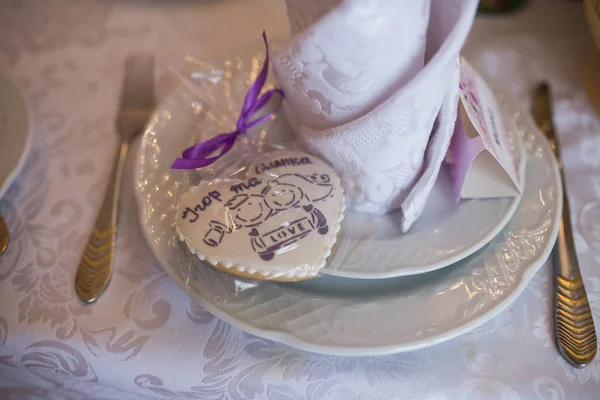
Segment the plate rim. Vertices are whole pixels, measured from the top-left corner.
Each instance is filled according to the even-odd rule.
[[[15,107],[21,107],[25,115],[24,126],[23,132],[19,136],[25,136],[21,153],[17,161],[0,186],[0,200],[3,198],[24,167],[26,159],[32,145],[32,115],[27,101],[21,89],[13,79],[0,75],[0,85],[7,85],[14,93],[13,98],[18,99],[17,103],[13,103]]]
[[[553,228],[549,235],[549,240],[537,258],[524,269],[520,282],[506,297],[496,304],[487,312],[459,326],[449,329],[438,335],[416,340],[404,341],[394,344],[359,346],[336,346],[311,343],[285,331],[260,328],[252,325],[224,312],[210,299],[203,297],[199,294],[185,290],[185,285],[163,258],[143,224],[144,216],[144,200],[136,182],[141,172],[142,165],[139,161],[144,147],[139,146],[136,152],[134,175],[134,194],[138,210],[138,219],[142,233],[152,253],[159,263],[161,267],[180,289],[216,317],[233,326],[255,336],[278,342],[307,352],[338,356],[373,356],[395,354],[426,348],[455,338],[476,328],[501,313],[520,296],[535,274],[546,262],[553,248],[559,229],[563,205],[563,189],[557,161],[548,141],[533,121],[530,115],[519,107],[519,109],[529,121],[528,125],[534,129],[530,132],[535,134],[546,149],[546,153],[552,166],[552,177],[557,189],[556,204],[556,211]],[[526,165],[530,155],[526,152]]]

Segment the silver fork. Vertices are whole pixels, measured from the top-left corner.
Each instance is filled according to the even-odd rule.
[[[77,271],[75,282],[76,291],[80,299],[86,303],[93,303],[105,291],[109,284],[113,273],[115,253],[119,196],[123,169],[130,142],[135,136],[142,132],[152,113],[154,106],[154,80],[153,57],[149,55],[131,55],[126,58],[125,73],[120,108],[117,118],[116,125],[120,140],[119,153],[114,162],[111,179],[107,188],[103,202]]]

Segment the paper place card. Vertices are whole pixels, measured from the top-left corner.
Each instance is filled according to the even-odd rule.
[[[497,102],[492,91],[484,80],[465,59],[461,57],[460,84],[460,98],[457,122],[451,145],[451,172],[454,189],[458,201],[462,198],[480,198],[513,197],[521,194],[521,184],[508,142],[507,135]]]

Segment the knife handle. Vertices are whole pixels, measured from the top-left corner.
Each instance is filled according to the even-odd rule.
[[[0,214],[0,256],[2,255],[7,248],[9,243],[10,237],[10,236],[7,225]]]
[[[597,339],[591,310],[579,269],[573,237],[569,203],[567,197],[564,177],[561,169],[561,174],[563,190],[563,212],[556,244],[553,251],[555,270],[555,326],[557,343],[561,354],[574,366],[580,368],[589,364],[595,357],[597,350]]]

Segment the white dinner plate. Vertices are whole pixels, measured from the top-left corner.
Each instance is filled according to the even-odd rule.
[[[27,152],[30,147],[30,129],[28,109],[25,101],[21,93],[12,81],[0,75],[0,199],[4,195],[22,168],[24,163]]]
[[[343,355],[371,355],[395,353],[429,346],[457,336],[483,323],[507,307],[523,290],[528,281],[547,259],[557,234],[562,204],[562,192],[556,162],[548,144],[527,114],[514,110],[512,103],[501,101],[502,108],[514,124],[514,133],[522,138],[527,155],[526,183],[521,201],[507,225],[490,243],[478,252],[446,268],[425,274],[378,280],[361,280],[327,276],[301,283],[289,284],[264,283],[256,285],[205,266],[188,254],[174,235],[174,211],[178,194],[190,185],[191,173],[170,170],[169,166],[182,149],[197,141],[208,125],[224,129],[230,124],[235,125],[236,115],[229,115],[230,121],[220,121],[224,111],[234,114],[227,106],[222,106],[223,98],[243,98],[245,93],[234,93],[219,86],[219,78],[202,84],[221,89],[194,94],[180,87],[160,105],[144,135],[136,165],[135,188],[143,231],[154,254],[169,276],[193,298],[221,319],[250,333],[312,352]],[[210,66],[198,66],[201,77],[217,75],[234,79],[250,79],[243,60],[233,60],[226,71],[219,71]],[[221,105],[219,110],[208,108],[206,101]]]
[[[444,166],[440,172],[423,214],[407,234],[400,231],[401,213],[395,212],[380,216],[346,211],[342,229],[333,252],[327,261],[327,267],[320,273],[356,279],[378,279],[425,273],[447,266],[472,254],[491,240],[506,224],[517,208],[520,197],[471,200],[464,200],[456,205],[448,172]],[[168,167],[184,148],[195,142],[208,139],[218,133],[230,131],[234,126],[252,75],[256,73],[261,62],[262,52],[249,49],[248,54],[223,64],[218,68],[210,64],[187,64],[188,72],[181,73],[190,77],[190,84],[181,86],[159,107],[157,116],[166,115],[157,121],[156,138],[164,156],[158,168],[187,187],[197,175],[175,171],[169,171]],[[525,173],[525,159],[522,145],[510,120],[506,124],[509,131],[509,142],[521,183]],[[273,124],[264,128],[265,137],[272,144],[291,141],[292,133],[281,115]]]

